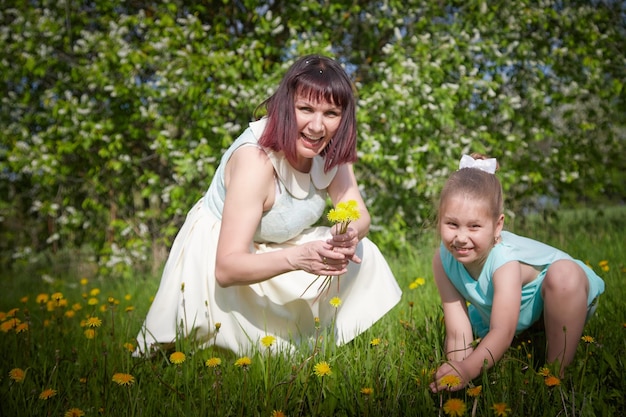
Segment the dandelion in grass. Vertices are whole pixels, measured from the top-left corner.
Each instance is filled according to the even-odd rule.
[[[102,321],[100,318],[93,316],[95,317],[89,317],[86,321],[85,325],[86,327],[95,328],[99,327],[102,325]]]
[[[346,233],[350,222],[360,219],[360,212],[358,207],[358,203],[354,200],[350,200],[343,202],[339,202],[336,207],[330,210],[327,216],[328,220],[335,225],[339,234]],[[313,302],[316,302],[321,296],[321,295],[329,291],[333,276],[328,275],[324,278],[318,289],[318,295]],[[304,291],[303,294],[322,276],[318,275]],[[337,277],[337,286],[339,290],[339,277]]]
[[[455,375],[446,375],[441,378],[441,384],[445,385],[448,388],[453,388],[458,386],[461,384],[461,380],[459,376]]]
[[[381,339],[379,338],[375,338],[370,341],[370,346],[374,347],[380,345],[381,341]]]
[[[417,278],[409,284],[409,289],[413,290],[423,285],[425,285],[425,279],[421,277],[419,277]]]
[[[341,305],[342,301],[339,297],[333,297],[329,302],[331,306],[337,308]]]
[[[24,370],[20,368],[14,368],[9,371],[9,378],[14,381],[18,383],[22,383],[24,381],[26,374]]]
[[[64,417],[81,417],[85,416],[85,415],[84,411],[78,408],[72,408],[65,412]]]
[[[94,289],[90,290],[90,296],[95,297],[101,293],[99,292],[101,292],[99,288],[92,288]]]
[[[0,325],[0,330],[5,333],[7,333],[10,331],[15,329],[21,322],[21,320],[17,318],[11,318],[1,324]]]
[[[205,361],[205,365],[210,368],[215,368],[221,365],[221,359],[217,357],[213,357],[211,358],[210,358]]]
[[[269,348],[275,343],[276,339],[274,336],[270,335],[267,335],[262,338],[261,339],[261,343],[264,347]]]
[[[549,387],[552,387],[560,385],[560,379],[557,377],[553,375],[548,375],[544,380],[545,385]]]
[[[127,313],[129,313],[135,310],[135,307],[133,306],[127,306],[124,311]]]
[[[591,336],[585,335],[581,337],[581,340],[588,344],[590,344],[594,342],[594,338]]]
[[[15,328],[15,332],[17,333],[21,333],[25,332],[29,330],[29,326],[28,323],[19,323]]]
[[[121,386],[129,386],[135,383],[135,379],[131,374],[125,373],[115,373],[112,378],[112,381],[116,383]]]
[[[511,412],[511,410],[506,403],[502,402],[498,403],[494,403],[491,408],[494,412],[495,415],[499,417],[507,417],[509,412]]]
[[[89,298],[87,302],[89,306],[94,306],[98,304],[99,302],[98,298],[92,297],[90,298]]]
[[[610,269],[608,260],[601,260],[598,264],[603,272],[608,272]]]
[[[371,396],[373,392],[373,389],[370,387],[364,387],[360,389],[361,394],[362,394],[367,397]]]
[[[88,283],[88,279],[84,277],[82,278],[81,278],[80,282],[81,286],[86,286]]]
[[[235,366],[245,369],[247,369],[251,364],[251,359],[247,356],[245,356],[240,358],[235,361]]]
[[[47,400],[57,394],[57,391],[53,389],[49,388],[44,390],[39,394],[39,399],[43,400]]]
[[[170,355],[170,362],[177,365],[181,364],[185,362],[186,356],[185,354],[179,351],[176,351]]]
[[[51,295],[51,299],[57,302],[60,302],[64,297],[62,293],[60,292],[56,292]]]
[[[446,401],[443,406],[443,409],[446,415],[453,417],[460,417],[464,415],[466,410],[466,406],[463,400],[455,398],[451,398]]]
[[[135,348],[134,344],[127,342],[128,343],[124,343],[123,346],[128,352],[134,352]]]
[[[321,361],[314,366],[314,373],[319,377],[323,377],[332,375],[332,371],[330,365],[325,361]]]
[[[542,376],[546,377],[552,374],[549,368],[547,367],[543,367],[539,369],[538,374]]]
[[[84,334],[86,338],[90,340],[95,338],[96,332],[93,328],[89,328],[84,330]]]
[[[273,410],[271,414],[271,417],[286,417],[286,416],[282,410]]]
[[[36,298],[36,303],[41,306],[46,305],[49,300],[49,295],[45,293],[40,293],[42,294],[38,294]]]
[[[478,385],[478,386],[471,387],[467,389],[467,395],[471,397],[477,397],[481,394],[482,390],[482,385]]]

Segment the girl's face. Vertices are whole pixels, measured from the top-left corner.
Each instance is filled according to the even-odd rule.
[[[328,144],[335,134],[340,124],[342,116],[342,108],[326,101],[317,101],[300,95],[296,95],[294,104],[295,108],[296,122],[299,134],[297,141],[297,152],[299,159],[310,159],[319,154]]]
[[[487,204],[481,200],[469,198],[463,195],[449,197],[442,205],[440,214],[439,227],[443,244],[458,261],[463,264],[470,274],[477,279],[490,251],[493,247],[503,227],[504,215],[500,215],[495,221]]]

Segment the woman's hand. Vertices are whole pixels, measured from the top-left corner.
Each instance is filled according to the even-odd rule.
[[[295,270],[296,269],[305,271],[315,275],[332,276],[338,276],[346,273],[349,260],[344,254],[340,252],[331,244],[320,240],[306,243],[300,246],[295,259],[289,261]]]
[[[434,376],[434,381],[430,385],[431,392],[436,392],[444,390],[453,391],[457,391],[462,389],[471,381],[471,373],[469,369],[467,369],[467,363],[463,361],[449,361],[438,368]],[[458,384],[455,384],[456,378],[458,378]]]
[[[327,240],[327,243],[332,246],[332,249],[335,253],[343,255],[345,259],[357,263],[361,263],[361,259],[356,255],[356,251],[359,240],[358,232],[349,226],[345,233],[339,235],[339,225],[334,225],[331,230],[332,238]]]

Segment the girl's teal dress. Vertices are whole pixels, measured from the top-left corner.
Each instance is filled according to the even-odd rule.
[[[505,231],[502,231],[500,243],[496,244],[489,254],[478,280],[473,279],[462,264],[455,259],[442,243],[440,247],[440,254],[445,273],[459,293],[470,303],[468,310],[473,330],[478,337],[484,337],[489,330],[493,295],[493,287],[492,278],[495,271],[504,264],[513,261],[517,261],[537,267],[542,270],[535,280],[523,286],[520,313],[517,328],[517,334],[529,327],[540,318],[544,305],[541,293],[541,288],[544,277],[550,264],[558,260],[567,259],[573,260],[584,269],[589,281],[588,310],[588,318],[595,310],[597,297],[604,292],[604,281],[590,268],[580,260],[576,260],[566,253],[549,245]]]

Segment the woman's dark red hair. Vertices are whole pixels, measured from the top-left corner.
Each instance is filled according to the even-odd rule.
[[[260,145],[278,152],[283,151],[287,159],[291,164],[295,164],[296,158],[296,140],[299,136],[295,113],[295,97],[299,95],[315,101],[325,101],[341,108],[342,112],[341,120],[335,135],[322,153],[325,159],[324,169],[327,171],[337,165],[357,161],[356,144],[356,102],[353,84],[344,70],[339,63],[327,57],[318,55],[307,55],[297,60],[289,69],[283,78],[274,94],[264,101],[259,107],[266,107],[268,120],[264,133],[259,140]]]

